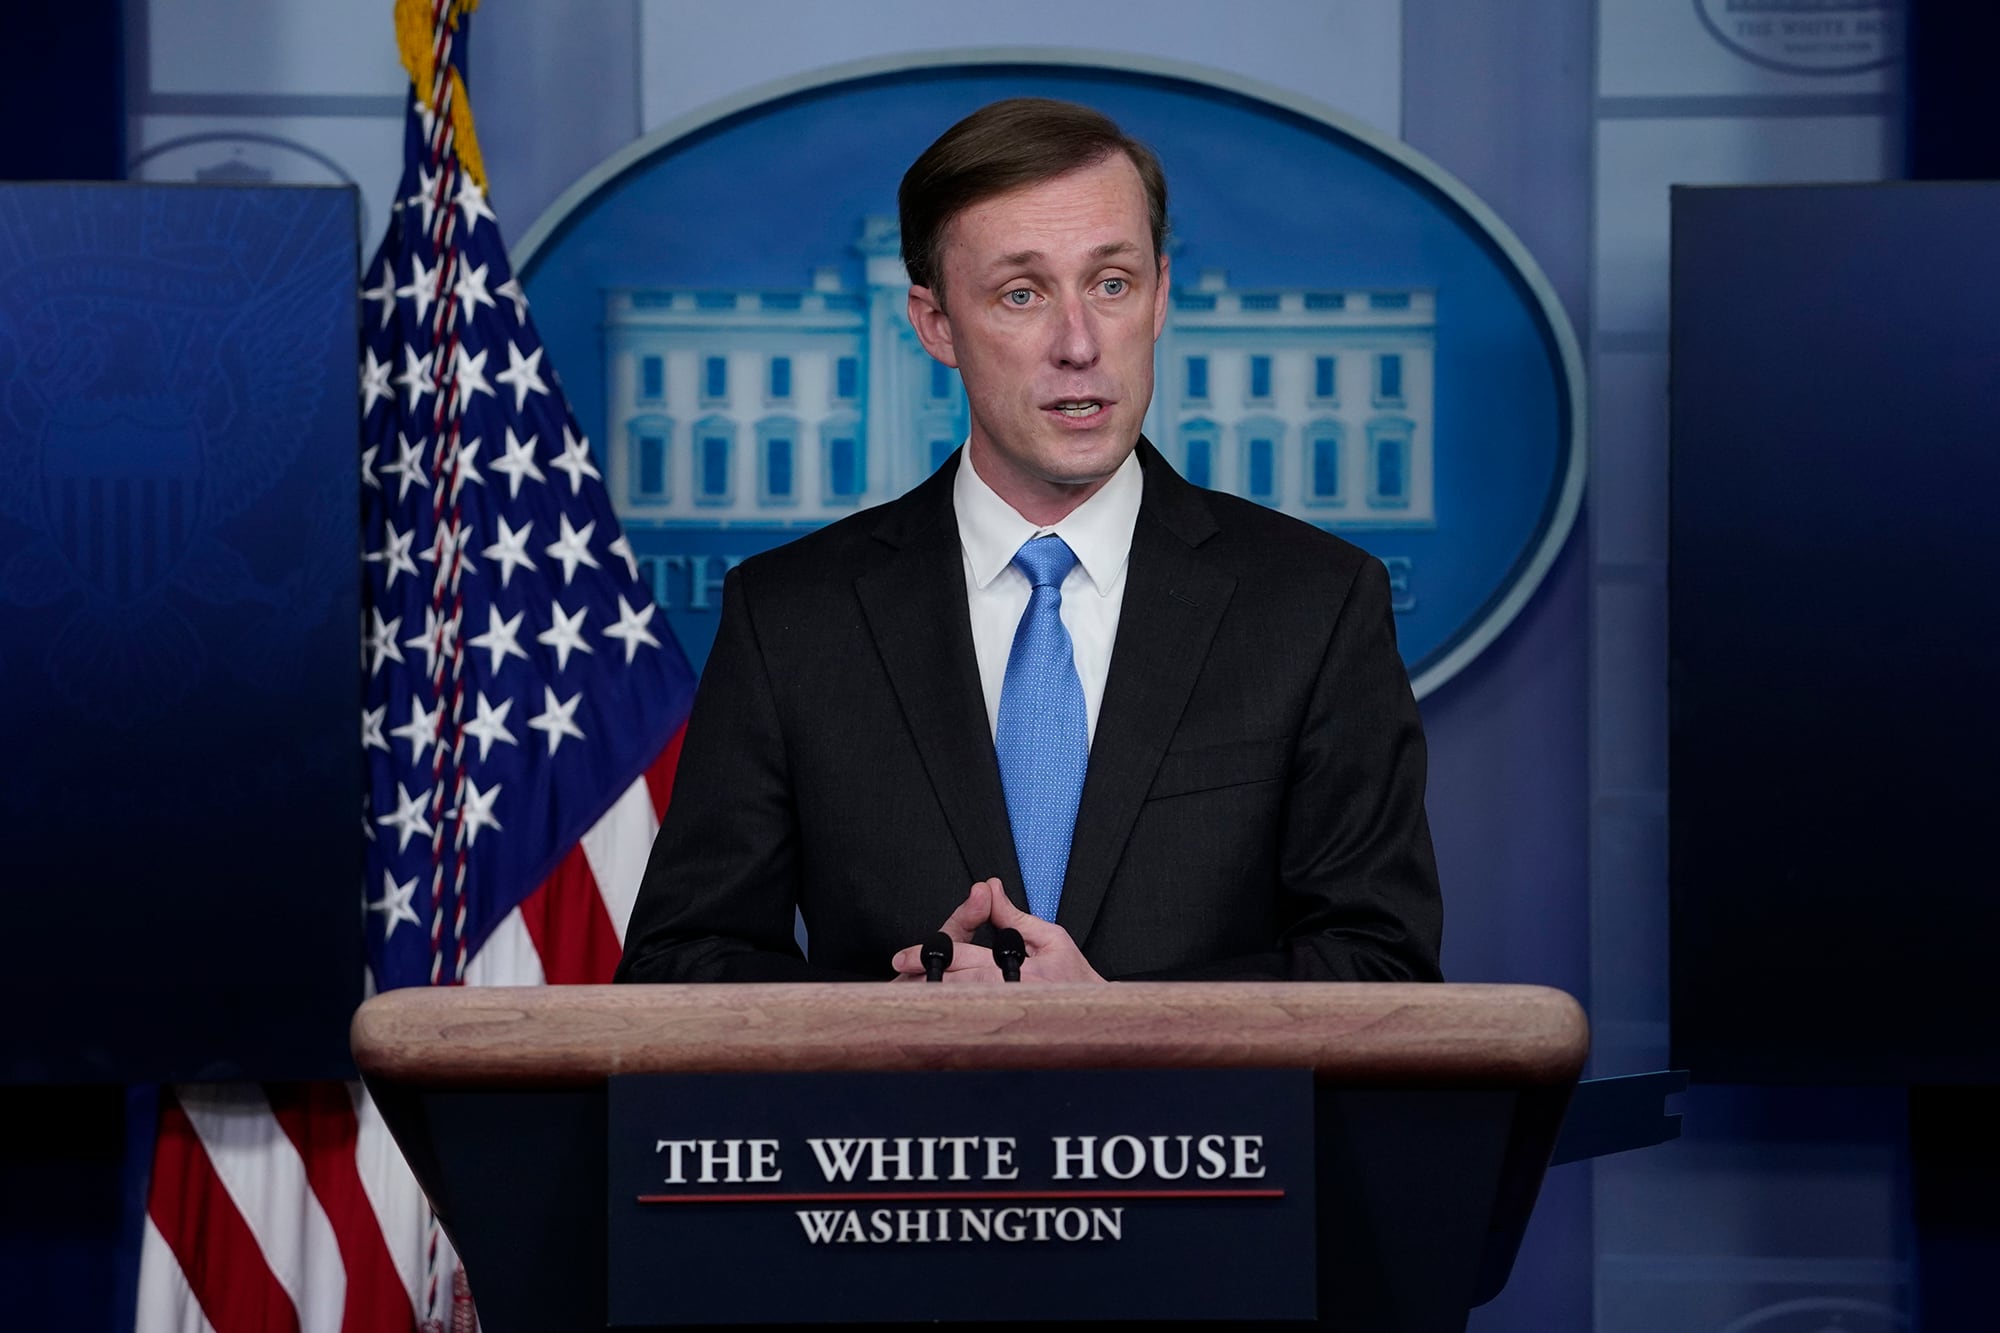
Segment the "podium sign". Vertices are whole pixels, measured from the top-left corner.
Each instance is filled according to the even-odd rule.
[[[711,1323],[1016,1320],[1312,1320],[1316,1305],[1312,1074],[1308,1070],[1193,1070],[637,1075],[609,1079],[608,1309],[612,1326]]]

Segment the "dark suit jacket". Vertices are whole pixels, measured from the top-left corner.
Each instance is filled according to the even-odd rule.
[[[1441,907],[1424,806],[1425,750],[1416,708],[1396,649],[1384,567],[1351,544],[1258,505],[1189,486],[1142,440],[1143,492],[1121,613],[1057,919],[1103,976],[1418,980],[1437,978]],[[931,935],[977,880],[998,875],[1017,904],[1024,898],[973,649],[952,490],[956,459],[907,495],[747,561],[726,580],[719,633],[699,686],[671,801],[630,922],[620,981],[769,981],[891,976],[890,955]],[[792,941],[795,903],[808,927],[810,964]]]

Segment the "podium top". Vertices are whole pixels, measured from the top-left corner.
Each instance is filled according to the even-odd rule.
[[[387,1083],[431,1087],[580,1087],[622,1073],[1079,1068],[1209,1068],[1312,1067],[1320,1082],[1389,1086],[1565,1086],[1579,1075],[1589,1045],[1585,1016],[1569,994],[1545,987],[1458,984],[1157,982],[1104,985],[959,986],[831,984],[404,989],[376,996],[361,1006],[350,1029],[354,1056],[364,1075]]]

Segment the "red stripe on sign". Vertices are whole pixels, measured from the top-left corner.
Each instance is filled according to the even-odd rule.
[[[858,1191],[782,1194],[751,1193],[684,1195],[647,1194],[636,1196],[639,1203],[775,1203],[912,1201],[938,1200],[953,1201],[1054,1200],[1078,1199],[1113,1200],[1283,1199],[1283,1189],[1220,1189],[1080,1190],[1036,1191]]]
[[[347,1279],[342,1333],[406,1333],[416,1327],[415,1313],[392,1260],[372,1204],[363,1187],[356,1158],[358,1128],[350,1093],[343,1083],[276,1084],[266,1088],[275,1117],[303,1159],[308,1183],[332,1226]]]
[[[610,982],[623,950],[580,843],[572,847],[549,878],[521,904],[522,919],[540,957],[546,981],[551,984],[597,984]]]
[[[686,726],[684,722],[644,774],[652,801],[656,819],[663,819],[669,802],[685,735]]]
[[[172,1093],[163,1088],[148,1213],[174,1255],[206,1318],[218,1333],[298,1333],[299,1321],[291,1299],[270,1270],[253,1234],[215,1170],[194,1127]]]

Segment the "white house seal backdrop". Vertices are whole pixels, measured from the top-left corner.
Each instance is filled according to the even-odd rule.
[[[1531,258],[1471,193],[1413,151],[1325,108],[1220,75],[1159,63],[966,54],[854,66],[782,84],[685,117],[620,152],[571,189],[525,237],[516,262],[644,572],[692,658],[704,659],[726,570],[749,555],[911,488],[964,440],[967,410],[956,374],[925,356],[908,327],[893,201],[902,171],[940,131],[979,105],[1005,96],[1048,95],[1096,105],[1157,150],[1169,175],[1174,287],[1146,433],[1191,481],[1259,501],[1350,538],[1383,559],[1393,579],[1400,645],[1420,695],[1451,677],[1493,639],[1532,593],[1573,522],[1582,487],[1581,380],[1572,332]]]

